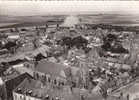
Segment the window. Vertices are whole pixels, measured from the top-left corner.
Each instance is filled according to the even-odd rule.
[[[36,79],[39,79],[39,75],[40,74],[36,73]]]
[[[22,100],[22,96],[20,96],[20,100]]]
[[[50,77],[48,77],[48,81],[50,84],[51,80]]]
[[[14,99],[17,100],[17,96],[18,95],[14,94]]]

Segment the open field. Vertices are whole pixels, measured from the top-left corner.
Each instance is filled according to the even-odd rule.
[[[0,16],[0,27],[1,29],[4,28],[20,27],[29,26],[45,25],[46,23],[50,24],[53,23],[55,24],[63,22],[61,21],[66,17],[63,15],[51,16],[51,15],[49,16]]]
[[[7,28],[19,27],[30,26],[38,26],[47,24],[51,25],[49,24],[61,24],[67,16],[68,15],[50,15],[48,16],[0,16],[0,29]],[[119,26],[129,26],[138,28],[139,26],[139,16],[133,15],[129,15],[113,14],[84,14],[80,15],[77,15],[78,19],[79,17],[80,23],[95,24],[105,24]]]
[[[113,14],[97,14],[95,15],[79,15],[79,17],[83,20],[81,21],[87,23],[100,24],[101,23],[115,25],[133,25],[131,26],[135,25],[139,25],[139,16],[131,15],[127,15]]]

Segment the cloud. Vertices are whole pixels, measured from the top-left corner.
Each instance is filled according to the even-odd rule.
[[[137,1],[53,1],[49,2],[45,1],[11,1],[1,1],[0,4],[0,14],[11,15],[26,15],[39,15],[54,14],[65,13],[63,14],[76,13],[82,13],[86,12],[99,13],[109,13],[113,12],[118,13],[122,12],[132,14],[139,14],[138,10],[139,8],[139,2]]]

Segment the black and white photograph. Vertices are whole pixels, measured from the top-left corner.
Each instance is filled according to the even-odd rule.
[[[139,100],[139,1],[0,1],[0,100]]]

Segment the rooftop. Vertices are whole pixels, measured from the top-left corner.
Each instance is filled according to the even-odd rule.
[[[2,77],[3,81],[7,81],[12,79],[20,75],[19,74],[19,73],[15,71],[13,71],[9,74],[6,74],[6,75]]]
[[[53,76],[60,76],[60,72],[66,68],[68,67],[61,64],[50,62],[46,61],[48,60],[43,60],[41,61],[40,61],[36,68],[37,71],[44,73],[49,74]]]
[[[121,87],[117,90],[112,93],[113,96],[119,96],[121,92],[125,95],[130,94],[134,94],[139,92],[139,80],[137,78],[137,80],[133,82],[128,84],[125,86]]]
[[[12,98],[12,92],[22,81],[26,78],[30,79],[34,78],[27,73],[24,73],[19,75],[13,76],[12,76],[6,81],[5,82],[6,87],[7,95],[8,98]]]
[[[17,87],[14,91],[18,93],[23,94],[29,95],[33,97],[37,97],[40,98],[42,94],[39,93],[39,89],[41,89],[41,82],[33,79],[26,79],[28,78],[24,79],[24,81],[18,86]]]

